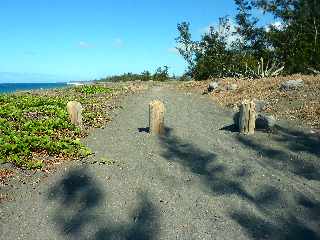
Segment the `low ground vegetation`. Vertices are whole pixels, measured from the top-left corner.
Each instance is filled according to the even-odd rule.
[[[41,168],[46,164],[55,159],[61,159],[80,158],[91,154],[91,151],[81,143],[80,138],[86,135],[89,129],[93,127],[102,127],[110,118],[107,111],[115,106],[111,106],[108,100],[120,92],[121,89],[113,89],[101,86],[92,85],[94,86],[86,86],[56,90],[45,91],[23,92],[15,94],[4,94],[0,95],[0,163],[10,162],[18,166],[30,169]],[[67,102],[72,100],[78,101],[84,106],[83,116],[85,130],[83,131],[71,124],[69,118],[66,107]]]

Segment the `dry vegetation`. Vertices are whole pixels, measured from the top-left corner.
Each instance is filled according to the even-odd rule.
[[[265,112],[275,115],[279,119],[296,120],[312,128],[320,128],[320,76],[291,75],[293,76],[256,79],[234,79],[230,78],[217,80],[219,81],[219,90],[209,93],[210,97],[216,102],[225,107],[236,107],[245,99],[251,99],[264,100],[268,103]],[[182,89],[193,90],[193,89],[204,92],[206,89],[211,80],[197,82],[193,81],[180,84],[178,88]],[[295,80],[300,79],[304,80],[304,86],[298,90],[290,91],[281,91],[280,89],[281,83],[290,80]],[[226,90],[228,85],[233,84],[234,82],[238,87],[235,91]]]
[[[5,179],[14,175],[14,172],[12,170],[8,169],[0,169],[0,185],[3,184],[4,180],[5,182]]]

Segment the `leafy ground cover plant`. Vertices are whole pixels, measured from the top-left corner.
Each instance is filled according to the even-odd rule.
[[[85,86],[80,88],[70,88],[58,90],[11,94],[4,94],[0,95],[0,163],[10,162],[18,166],[30,169],[35,169],[42,168],[46,162],[45,158],[58,156],[65,159],[75,159],[84,157],[92,153],[91,151],[81,143],[80,138],[86,135],[88,129],[92,127],[101,127],[110,119],[107,114],[109,107],[108,100],[111,96],[112,89],[99,86]],[[68,114],[66,108],[66,103],[71,100],[80,101],[84,108],[83,117],[86,131],[81,133],[80,129],[70,123]]]
[[[78,91],[85,94],[89,94],[106,93],[111,93],[112,91],[112,89],[110,88],[108,88],[100,86],[92,85],[87,85],[89,86],[85,86],[77,88],[75,89]]]

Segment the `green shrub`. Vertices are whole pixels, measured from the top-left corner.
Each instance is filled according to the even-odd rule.
[[[86,94],[90,94],[107,93],[111,93],[112,91],[112,89],[100,86],[90,85],[88,86],[84,86],[76,88],[78,92],[80,92]]]

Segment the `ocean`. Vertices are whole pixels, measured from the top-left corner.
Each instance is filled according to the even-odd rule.
[[[14,92],[24,90],[22,91],[29,90],[44,89],[61,88],[66,87],[69,85],[66,83],[0,83],[0,93],[12,93]]]

